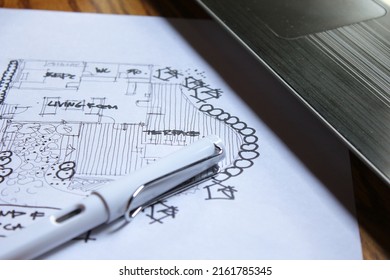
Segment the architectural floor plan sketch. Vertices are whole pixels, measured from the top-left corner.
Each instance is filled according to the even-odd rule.
[[[20,230],[28,224],[64,206],[71,201],[79,199],[104,184],[155,161],[175,150],[207,135],[218,134],[228,146],[227,156],[223,163],[223,172],[196,190],[202,192],[205,200],[223,199],[233,201],[240,187],[229,185],[229,178],[238,176],[253,164],[253,160],[259,156],[256,131],[236,117],[213,105],[211,101],[223,97],[223,90],[208,84],[206,74],[197,69],[176,69],[170,66],[148,65],[125,63],[105,63],[78,61],[63,61],[15,59],[10,61],[2,71],[0,86],[0,200],[1,207],[0,220],[0,237],[5,237],[10,233]],[[143,212],[151,224],[173,218],[179,209],[167,201],[161,201]]]
[[[354,203],[347,149],[316,119],[275,80],[273,76],[212,20],[171,19],[162,17],[105,15],[99,14],[0,9],[0,221],[0,251],[11,235],[86,197],[89,193],[149,164],[207,135],[219,135],[226,148],[226,157],[221,163],[221,172],[214,177],[184,192],[159,202],[145,209],[128,225],[123,218],[91,230],[38,258],[43,259],[123,259],[130,260],[215,259],[361,259],[359,231],[354,214]]]

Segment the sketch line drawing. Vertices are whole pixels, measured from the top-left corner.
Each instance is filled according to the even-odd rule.
[[[77,200],[103,185],[155,161],[164,156],[207,135],[215,134],[220,136],[228,148],[226,157],[222,164],[222,172],[216,176],[203,188],[196,189],[204,192],[205,200],[222,199],[234,200],[239,193],[239,186],[232,186],[229,182],[230,178],[239,176],[244,170],[253,166],[254,160],[260,156],[257,132],[238,118],[211,103],[224,96],[222,90],[207,83],[206,73],[191,69],[181,70],[173,67],[145,64],[94,62],[13,59],[6,64],[0,83],[0,201],[10,205],[43,206],[58,208],[56,197],[65,193]],[[150,209],[151,213],[145,214],[152,223],[159,223],[174,218],[179,209],[164,202]],[[47,196],[46,192],[54,192],[53,199]]]
[[[1,203],[0,206],[0,238],[5,237],[9,234],[21,230],[33,222],[41,219],[54,211],[60,210],[60,208],[41,206],[33,205],[35,206]]]
[[[2,104],[3,103],[6,96],[7,90],[8,90],[10,86],[14,75],[18,66],[18,61],[16,60],[11,60],[8,65],[6,70],[4,72],[0,81],[0,104]],[[4,114],[4,112],[1,113]]]
[[[145,210],[143,210],[148,212],[147,216],[151,219],[150,224],[157,223],[158,223],[162,224],[164,219],[169,218],[170,218],[174,219],[176,215],[177,215],[179,210],[176,206],[169,205],[166,200],[164,200],[154,204],[150,207]]]

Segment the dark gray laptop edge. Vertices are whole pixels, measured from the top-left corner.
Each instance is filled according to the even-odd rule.
[[[353,0],[334,0],[330,1],[314,0],[197,0],[201,5],[236,37],[305,104],[345,141],[351,150],[372,168],[386,183],[390,185],[390,28],[389,1]]]

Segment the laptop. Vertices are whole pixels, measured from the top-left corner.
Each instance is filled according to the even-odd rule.
[[[236,37],[295,95],[317,115],[348,144],[349,148],[353,151],[379,175],[390,186],[390,4],[390,0],[239,0],[197,0],[201,5]]]

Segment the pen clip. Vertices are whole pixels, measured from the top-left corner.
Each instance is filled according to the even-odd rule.
[[[140,186],[136,190],[129,199],[126,210],[124,217],[128,223],[141,211],[147,207],[163,199],[183,191],[216,175],[220,170],[219,165],[214,163],[216,158],[223,156],[223,151],[221,147],[215,144],[215,153],[208,157],[199,160],[177,169],[169,173],[159,177]]]

